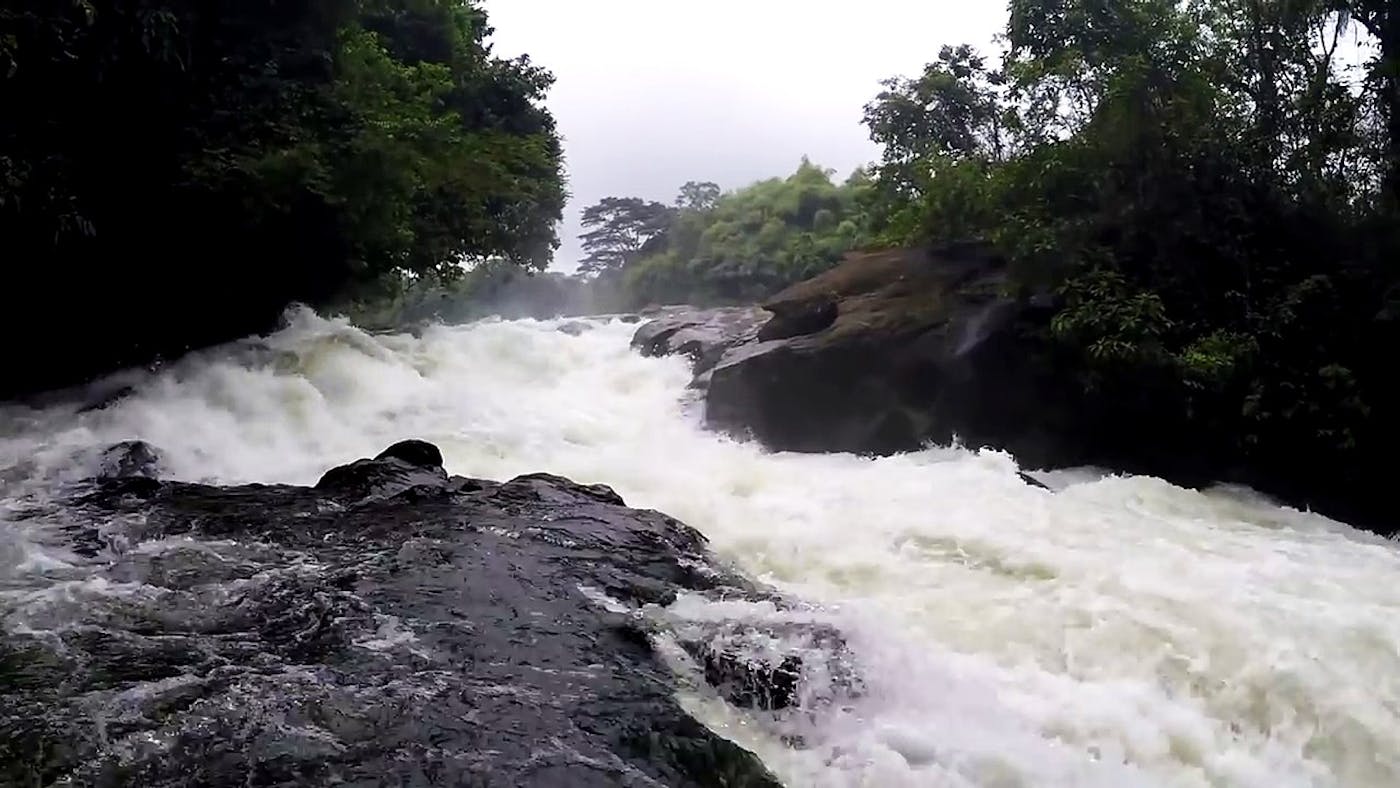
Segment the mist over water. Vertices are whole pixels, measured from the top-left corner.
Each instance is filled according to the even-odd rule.
[[[718,553],[812,607],[795,615],[753,605],[738,612],[761,619],[800,615],[834,623],[846,633],[865,683],[860,695],[775,718],[731,709],[703,693],[686,700],[711,726],[755,749],[790,785],[1165,786],[1371,786],[1400,784],[1400,558],[1394,545],[1317,516],[1285,509],[1242,491],[1189,492],[1157,480],[1073,472],[1045,475],[1056,493],[1026,486],[1012,456],[944,447],[891,458],[776,454],[704,431],[684,359],[644,359],[627,348],[634,326],[606,321],[576,337],[547,322],[492,322],[426,329],[421,335],[373,336],[304,311],[293,314],[288,328],[258,343],[197,354],[154,375],[133,376],[134,394],[101,411],[78,413],[78,404],[0,408],[0,521],[42,504],[65,482],[91,473],[99,449],[121,440],[140,438],[161,448],[169,476],[188,481],[312,483],[327,469],[411,436],[439,444],[451,473],[500,479],[540,470],[613,487],[632,505],[666,511],[704,532]],[[83,561],[38,525],[5,522],[0,551],[0,593],[13,598],[80,571]],[[683,598],[664,614],[680,621],[734,613],[724,605]]]

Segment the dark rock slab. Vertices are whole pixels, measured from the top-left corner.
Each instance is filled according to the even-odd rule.
[[[1018,472],[1018,477],[1029,486],[1040,489],[1053,492],[1051,487],[1038,479],[1024,472]]]
[[[720,315],[712,309],[666,312],[640,330],[633,344],[645,353],[686,353],[697,360],[695,387],[706,391],[706,424],[715,429],[757,439],[773,450],[891,454],[961,439],[965,445],[1003,447],[1031,466],[1080,465],[1089,456],[1080,443],[1084,421],[1078,382],[1058,373],[1038,331],[1054,310],[1041,299],[1006,297],[1006,263],[983,245],[969,243],[934,249],[909,249],[853,254],[835,268],[785,290],[762,305],[768,316],[755,331],[752,313],[746,311],[742,330],[719,331]],[[690,330],[716,338],[699,348],[684,344]]]
[[[997,445],[1033,461],[1059,451],[1042,438],[1054,431],[1057,403],[1063,401],[1056,378],[1035,368],[1034,338],[1022,334],[1028,307],[1003,295],[1005,264],[985,250],[973,245],[939,250],[901,250],[855,255],[834,269],[780,293],[763,306],[774,315],[752,343],[732,348],[713,369],[707,399],[706,422],[714,428],[748,434],[779,450],[887,453],[915,450],[930,442],[947,443],[957,436],[970,445]]]
[[[90,566],[90,581],[63,596],[4,596],[0,640],[0,784],[126,786],[458,785],[545,786],[777,786],[756,757],[687,716],[675,698],[678,676],[654,648],[655,632],[637,624],[643,611],[669,604],[680,593],[764,596],[764,592],[713,559],[699,533],[660,513],[628,509],[614,490],[536,474],[501,483],[446,476],[431,445],[405,442],[372,459],[331,470],[315,488],[252,485],[226,488],[128,477],[103,479],[68,511],[72,529],[122,529],[121,548]],[[747,668],[740,638],[715,632],[709,674],[727,697],[765,709],[793,703],[804,665],[788,659],[775,670]]]
[[[682,632],[679,641],[683,649],[701,665],[705,679],[723,697],[736,706],[771,711],[826,704],[838,699],[830,692],[837,691],[846,699],[862,693],[862,681],[853,669],[855,663],[842,634],[830,626],[808,623],[761,623],[737,621],[715,623]],[[820,684],[829,694],[804,698],[803,693],[809,690],[807,677],[820,672],[825,680]]]
[[[751,306],[707,309],[688,307],[670,307],[657,313],[634,334],[632,346],[646,356],[684,355],[690,358],[698,376],[715,366],[728,349],[753,341],[770,316],[760,308]]]
[[[434,445],[425,441],[412,439],[402,441],[391,446],[376,456],[375,460],[397,459],[414,466],[426,468],[440,468],[445,464],[440,449]]]

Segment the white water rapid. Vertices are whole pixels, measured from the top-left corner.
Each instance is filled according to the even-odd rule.
[[[802,736],[804,748],[786,747],[772,729],[703,695],[686,699],[708,723],[757,752],[791,786],[1400,786],[1400,553],[1393,544],[1238,492],[1195,493],[1156,480],[1071,473],[1044,476],[1056,493],[1025,485],[1010,455],[947,448],[883,459],[775,454],[703,431],[683,359],[645,359],[627,349],[634,326],[613,322],[571,337],[547,322],[495,322],[428,329],[421,335],[372,336],[303,311],[266,342],[273,354],[213,350],[134,381],[135,393],[101,411],[78,413],[76,405],[0,408],[0,511],[30,505],[59,479],[88,473],[94,450],[136,437],[160,447],[170,476],[188,480],[313,483],[324,470],[414,436],[440,445],[451,473],[501,479],[539,470],[612,486],[633,506],[661,509],[702,530],[719,553],[813,607],[810,616],[836,624],[847,635],[865,681],[864,693],[847,703],[794,715],[784,733]],[[73,562],[59,536],[0,521],[0,588]],[[680,619],[718,614],[717,604],[682,598],[670,612]],[[756,606],[746,615],[779,616]]]

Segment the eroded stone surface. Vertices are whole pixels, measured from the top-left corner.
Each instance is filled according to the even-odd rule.
[[[58,592],[5,596],[0,651],[0,782],[13,785],[186,786],[302,785],[777,786],[755,756],[711,732],[680,709],[675,672],[658,655],[643,610],[670,604],[679,592],[751,596],[765,593],[710,557],[701,534],[660,513],[629,509],[613,490],[535,474],[502,483],[447,476],[432,445],[405,442],[375,458],[331,470],[315,488],[253,485],[227,488],[162,481],[140,474],[101,479],[65,512],[71,531],[100,530],[107,545]],[[740,703],[772,708],[759,697],[791,700],[801,677],[802,661],[785,660],[780,671],[745,667],[743,644],[716,630],[715,681],[743,680],[744,692],[717,689]]]

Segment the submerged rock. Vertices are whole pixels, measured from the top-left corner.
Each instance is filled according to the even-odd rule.
[[[1040,489],[1053,492],[1051,487],[1038,479],[1024,472],[1018,471],[1018,477],[1029,486]]]
[[[561,333],[571,336],[580,336],[587,331],[595,327],[593,324],[583,321],[569,321],[558,326],[557,330]]]
[[[0,646],[0,784],[129,786],[357,784],[361,785],[778,786],[754,755],[708,730],[680,708],[676,675],[655,650],[653,634],[630,623],[643,611],[672,602],[678,593],[765,595],[710,555],[699,533],[660,513],[628,509],[614,490],[536,474],[501,483],[447,476],[435,446],[406,441],[378,456],[331,470],[314,488],[254,485],[228,488],[127,477],[107,477],[68,511],[74,528],[121,529],[118,547],[64,600],[34,594],[6,602]],[[765,708],[792,704],[802,667],[789,661],[764,674],[749,670],[741,692],[727,688],[744,670],[739,659],[716,657],[702,669],[728,698]]]
[[[711,622],[682,634],[680,644],[702,667],[705,680],[727,700],[736,706],[767,711],[779,711],[803,705],[803,691],[813,696],[806,699],[813,706],[835,700],[831,693],[839,692],[847,698],[860,695],[862,682],[852,669],[854,663],[844,637],[830,626],[805,622],[796,623]],[[812,675],[821,675],[820,689],[806,686]]]
[[[115,444],[104,451],[100,458],[97,475],[99,479],[151,478],[156,478],[160,472],[160,453],[155,447],[145,441],[135,440]]]

